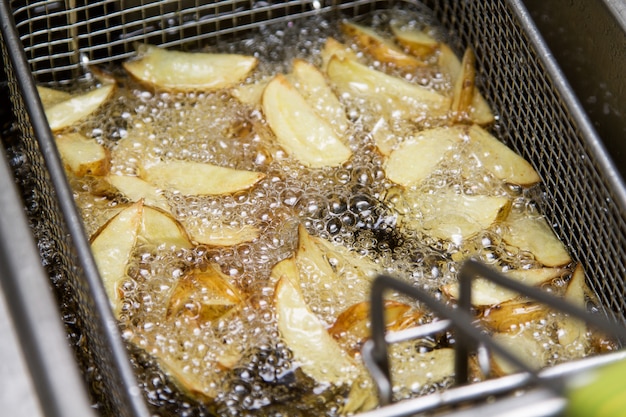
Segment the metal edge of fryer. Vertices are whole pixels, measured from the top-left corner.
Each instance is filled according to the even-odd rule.
[[[2,211],[0,219],[0,286],[10,313],[10,317],[27,365],[42,415],[49,417],[87,417],[95,415],[88,398],[86,388],[75,362],[71,349],[66,340],[57,303],[52,294],[48,277],[41,265],[38,251],[28,225],[20,197],[12,181],[12,176],[4,152],[0,149],[0,204]]]
[[[626,219],[626,181],[624,180],[586,113],[566,78],[557,61],[550,50],[522,0],[508,0],[512,11],[523,26],[531,43],[554,85],[571,114],[588,145],[590,151],[606,175],[610,187],[610,191],[614,198],[614,202],[619,208],[621,215]]]
[[[10,6],[6,0],[1,0],[0,5],[0,18],[3,37],[11,62],[15,69],[15,75],[24,99],[29,117],[57,195],[59,204],[70,235],[76,246],[78,258],[101,322],[100,326],[107,340],[110,354],[118,374],[119,382],[123,384],[126,406],[123,412],[132,417],[146,417],[150,415],[141,393],[115,320],[84,231],[81,219],[73,202],[73,195],[65,176],[65,172],[35,86],[35,82],[13,21]],[[61,414],[49,414],[56,416],[72,415],[69,410],[74,410],[68,405],[67,409],[59,410]],[[55,368],[46,368],[45,373],[56,368],[54,362],[47,362]],[[44,395],[45,407],[52,399]],[[66,390],[63,384],[50,384]],[[45,371],[40,368],[37,372]],[[39,257],[36,262],[40,264]]]

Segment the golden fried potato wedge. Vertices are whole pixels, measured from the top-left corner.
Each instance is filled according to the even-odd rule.
[[[370,325],[370,302],[364,301],[351,306],[340,314],[334,324],[329,329],[329,334],[337,340],[345,351],[349,353],[353,356],[360,354],[363,343],[371,336]],[[423,313],[406,304],[397,301],[389,300],[385,300],[384,304],[385,308],[385,322],[387,331],[398,331],[419,325],[422,317]]]
[[[234,226],[227,224],[213,224],[207,225],[200,223],[185,222],[185,227],[191,238],[191,240],[199,244],[204,244],[214,246],[232,246],[246,242],[250,242],[256,239],[260,236],[260,230],[254,226],[245,224],[238,226]]]
[[[65,91],[57,90],[52,88],[41,86],[37,86],[37,90],[41,101],[44,107],[45,108],[49,108],[58,103],[69,100],[72,96],[71,94]]]
[[[457,125],[449,127],[440,127],[419,132],[415,137],[408,138],[401,142],[396,149],[391,152],[384,166],[387,178],[396,183],[404,186],[408,186],[420,183],[428,176],[443,159],[446,153],[457,146],[467,134],[466,126]]]
[[[169,160],[154,162],[140,168],[140,177],[157,188],[162,189],[175,190],[185,195],[220,195],[248,189],[264,178],[265,174],[258,172],[241,170],[204,163],[182,160]]]
[[[440,43],[435,39],[425,32],[417,29],[399,25],[391,25],[392,32],[397,43],[405,48],[413,55],[423,60],[427,59],[435,53],[439,49]]]
[[[330,61],[334,56],[336,56],[341,59],[350,59],[357,60],[358,58],[356,53],[349,47],[343,44],[332,37],[328,37],[320,53],[322,60],[322,70],[326,72]]]
[[[520,296],[520,294],[512,290],[500,286],[486,279],[478,278],[473,281],[472,286],[472,304],[475,306],[486,306],[500,304]],[[551,281],[563,275],[567,270],[563,268],[537,268],[531,269],[510,270],[502,273],[507,277],[523,283],[529,286],[538,286]],[[459,284],[449,284],[442,286],[442,292],[451,299],[458,299],[459,295]]]
[[[394,391],[414,392],[417,389],[443,382],[445,380],[454,376],[454,357],[455,353],[453,348],[445,348],[437,349],[424,353],[420,353],[415,341],[409,341],[390,345],[389,349],[391,358],[390,367]]]
[[[417,200],[412,203],[418,207],[422,217],[421,227],[426,234],[442,240],[447,240],[459,244],[464,240],[487,228],[504,217],[510,206],[510,201],[505,197],[495,196],[458,194],[451,190],[433,194],[421,194],[411,197]]]
[[[444,116],[448,113],[451,101],[448,97],[398,77],[392,76],[370,68],[351,59],[344,59],[334,56],[328,64],[327,72],[331,81],[340,91],[352,93],[365,98],[378,106],[386,117],[416,120],[422,120],[427,118]]]
[[[476,76],[475,63],[475,56],[472,49],[468,48],[465,52],[461,64],[461,73],[455,81],[453,89],[453,97],[451,106],[451,110],[454,118],[459,121],[462,121],[468,118],[471,111],[471,106],[474,99],[475,89],[475,80]]]
[[[244,84],[235,87],[230,91],[232,96],[238,99],[241,103],[246,104],[251,106],[255,106],[260,105],[262,98],[263,92],[271,79],[270,77],[265,77],[252,83]]]
[[[526,329],[515,333],[497,333],[492,336],[493,341],[497,343],[520,359],[526,365],[535,371],[547,366],[549,354],[544,347],[541,340],[535,337],[530,329]],[[492,361],[492,370],[497,377],[514,373],[519,370],[513,365],[500,356],[493,354]]]
[[[505,242],[522,250],[532,253],[539,262],[548,267],[565,265],[571,262],[571,258],[564,245],[556,236],[544,217],[536,217],[522,216],[512,213],[506,221],[503,233],[503,238]]]
[[[439,67],[449,76],[454,86],[458,85],[462,86],[463,79],[467,78],[464,72],[464,67],[454,52],[445,44],[441,44],[438,62]],[[469,120],[480,125],[485,125],[493,123],[495,119],[494,115],[489,105],[482,94],[478,90],[474,89],[474,93],[469,110]],[[475,77],[475,67],[474,69],[474,79]]]
[[[302,371],[318,383],[340,386],[351,382],[359,375],[359,369],[347,353],[343,351],[335,340],[330,335],[323,324],[308,307],[298,287],[291,282],[287,277],[282,277],[276,286],[274,297],[278,326],[282,339],[293,354],[294,365],[299,365]]]
[[[296,88],[318,115],[330,123],[337,135],[341,135],[345,133],[348,127],[348,120],[343,107],[339,100],[326,81],[324,74],[313,65],[301,59],[294,59],[292,67],[292,71],[288,76]]]
[[[557,334],[559,342],[562,346],[567,346],[575,343],[582,348],[583,354],[590,341],[587,335],[587,327],[585,323],[586,322],[567,316],[558,322],[558,329]],[[564,296],[565,300],[583,309],[586,309],[586,295],[587,287],[585,281],[585,275],[582,267],[579,263],[575,269]]]
[[[170,213],[159,208],[144,205],[142,221],[142,228],[140,234],[140,240],[158,247],[162,245],[166,247],[171,247],[189,249],[193,246],[185,229]]]
[[[289,154],[304,164],[316,168],[339,165],[347,161],[353,153],[343,142],[341,137],[337,135],[331,123],[319,115],[283,75],[279,74],[268,84],[264,91],[262,101],[263,111],[269,125],[275,134],[279,145]]]
[[[413,56],[407,54],[391,40],[380,35],[373,29],[351,22],[344,21],[341,25],[341,29],[344,34],[354,40],[359,47],[378,61],[409,72],[426,65],[425,63]]]
[[[542,304],[532,301],[528,301],[524,299],[513,299],[503,303],[492,306],[484,310],[480,319],[483,324],[497,332],[516,332],[527,324],[533,321],[542,319],[546,317],[549,311],[548,307]]]
[[[182,314],[188,319],[194,321],[199,325],[208,323],[218,319],[241,306],[243,299],[238,289],[230,282],[230,278],[221,272],[218,265],[209,265],[206,270],[193,269],[179,279],[170,296],[168,303],[166,317],[175,317]]]
[[[213,91],[230,87],[244,80],[254,69],[258,63],[257,59],[251,56],[231,54],[171,51],[150,45],[143,45],[138,48],[138,58],[123,63],[124,69],[130,74],[141,82],[160,89],[179,91]]]
[[[143,201],[139,201],[119,212],[99,229],[91,238],[91,249],[94,257],[106,291],[114,311],[118,312],[122,298],[118,285],[125,278],[127,265],[141,230],[144,206]]]
[[[115,89],[115,84],[108,84],[85,93],[74,95],[70,95],[67,99],[60,101],[50,99],[49,103],[54,103],[43,107],[52,132],[56,132],[73,125],[93,113],[112,96]]]
[[[68,133],[55,136],[55,141],[62,160],[66,168],[78,177],[88,176],[102,176],[107,174],[110,167],[110,153],[106,148],[92,139],[90,139],[78,133]]]
[[[477,125],[472,125],[469,130],[469,136],[470,140],[468,144],[469,157],[477,160],[485,168],[495,175],[497,178],[510,183],[526,186],[534,184],[540,181],[540,177],[530,163],[484,129]]]
[[[135,202],[143,199],[145,204],[148,206],[156,207],[169,212],[170,207],[165,197],[160,189],[154,186],[142,179],[136,176],[118,175],[110,174],[105,177],[106,181],[114,187],[120,192],[129,200]]]
[[[341,310],[349,306],[368,299],[372,279],[375,273],[379,269],[377,265],[367,257],[361,257],[342,246],[329,242],[324,239],[310,235],[304,226],[300,225],[298,247],[295,256],[295,260],[300,272],[300,279],[311,291],[316,297],[322,297],[319,301],[329,305],[336,309]]]
[[[178,354],[160,349],[152,349],[148,350],[157,358],[159,366],[171,380],[181,391],[194,398],[207,402],[213,401],[220,393],[219,387],[228,372],[238,363],[242,356],[241,347],[238,343],[218,343],[212,345],[211,354],[202,358],[202,362],[196,366],[190,366],[190,360],[184,351]]]

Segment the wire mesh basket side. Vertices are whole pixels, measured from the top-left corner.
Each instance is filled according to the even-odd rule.
[[[458,48],[469,46],[475,49],[480,77],[479,87],[499,115],[497,132],[502,140],[531,162],[542,178],[542,195],[536,200],[541,204],[539,211],[545,214],[556,233],[565,244],[575,260],[582,262],[588,282],[597,295],[607,314],[623,323],[626,309],[624,279],[626,275],[626,207],[622,207],[600,160],[596,158],[598,142],[595,138],[585,137],[579,127],[583,121],[574,118],[557,87],[557,83],[565,83],[564,79],[552,79],[538,53],[534,39],[529,36],[529,28],[524,26],[516,14],[524,11],[523,6],[515,1],[483,2],[425,1],[433,9],[437,18],[450,33]]]
[[[45,149],[46,136],[37,131],[32,116],[37,104],[26,100],[24,93],[24,79],[31,76],[26,73],[19,74],[14,65],[21,63],[14,44],[11,50],[7,46],[11,39],[0,39],[4,69],[8,83],[12,120],[11,127],[2,136],[15,181],[21,193],[26,214],[40,253],[42,263],[50,279],[60,308],[61,316],[68,334],[68,343],[72,345],[78,365],[82,371],[95,407],[110,415],[129,416],[141,415],[142,406],[133,405],[128,392],[119,388],[130,386],[120,375],[120,366],[129,366],[117,362],[112,356],[111,332],[115,333],[115,323],[106,324],[94,302],[93,291],[85,277],[85,273],[76,250],[76,244],[68,229],[64,215],[68,214],[59,203],[58,193],[46,162]]]

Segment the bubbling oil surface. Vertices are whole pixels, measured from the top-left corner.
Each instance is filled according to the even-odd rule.
[[[269,277],[273,265],[293,255],[297,245],[299,224],[304,225],[310,234],[329,240],[377,263],[382,271],[403,278],[441,298],[440,286],[455,281],[461,255],[469,255],[505,270],[539,266],[531,254],[515,250],[504,243],[496,228],[489,228],[460,244],[440,241],[420,231],[403,226],[399,219],[403,212],[402,201],[394,197],[395,187],[385,176],[382,159],[368,131],[378,117],[360,99],[346,95],[339,96],[351,121],[346,140],[354,156],[340,167],[309,169],[290,157],[256,130],[265,123],[259,108],[243,105],[226,92],[208,93],[153,92],[124,77],[115,97],[96,116],[86,119],[79,129],[107,146],[112,152],[112,174],[137,175],[141,161],[153,159],[180,159],[266,173],[266,177],[250,190],[219,196],[187,196],[168,190],[164,193],[172,214],[184,224],[203,223],[206,227],[254,225],[261,230],[256,240],[227,247],[199,245],[191,249],[174,249],[162,246],[139,245],[132,256],[122,288],[125,297],[119,321],[125,338],[140,349],[135,359],[148,401],[163,415],[205,415],[211,413],[227,416],[258,415],[340,415],[346,389],[318,385],[300,371],[278,330],[273,298],[275,282]],[[250,81],[289,70],[292,58],[300,57],[316,62],[327,35],[337,35],[337,21],[316,18],[277,30],[272,26],[244,41],[232,45],[227,51],[254,54],[261,63]],[[188,316],[168,317],[167,307],[171,291],[186,271],[205,268],[215,264],[245,296],[242,309],[201,325]],[[467,194],[505,196],[514,202],[512,210],[522,213],[536,210],[536,190],[510,186],[497,180],[477,163],[466,163],[464,144],[453,150],[426,180],[406,192],[435,195],[440,190],[452,188]],[[123,196],[103,193],[98,179],[71,179],[88,234],[92,234],[126,202]],[[187,370],[216,394],[206,407],[179,394],[153,360],[164,355],[184,362]],[[324,295],[301,289],[312,310],[329,326],[346,305],[330,305]],[[533,331],[544,343],[550,364],[581,355],[553,345],[550,326],[540,322]],[[450,80],[434,69],[413,74],[408,78],[449,95],[451,87]],[[398,139],[410,136],[422,126],[400,121],[391,127]],[[414,390],[398,390],[397,397],[417,395],[435,388],[419,387]],[[382,26],[395,14],[374,17],[371,24]],[[233,365],[225,365],[234,354],[238,358]],[[422,17],[410,16],[419,27]]]

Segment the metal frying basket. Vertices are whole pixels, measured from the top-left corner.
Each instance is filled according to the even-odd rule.
[[[336,14],[352,18],[375,10],[399,7],[410,9],[420,8],[414,0],[380,1],[293,0],[289,1],[113,0],[88,1],[84,0],[2,0],[0,44],[10,99],[10,111],[5,115],[15,122],[4,132],[3,145],[21,194],[42,261],[57,297],[80,366],[90,386],[90,393],[104,415],[149,416],[148,408],[139,392],[128,354],[113,319],[61,164],[32,81],[61,86],[84,74],[84,65],[115,63],[132,55],[136,41],[192,49],[208,45],[219,46],[270,23],[287,23],[319,14]],[[475,50],[481,90],[499,117],[500,137],[533,165],[541,177],[545,195],[543,212],[576,261],[584,265],[588,284],[597,294],[605,315],[626,325],[626,288],[626,188],[548,51],[520,0],[481,1],[425,0],[425,4],[448,34],[457,53],[469,45]]]

